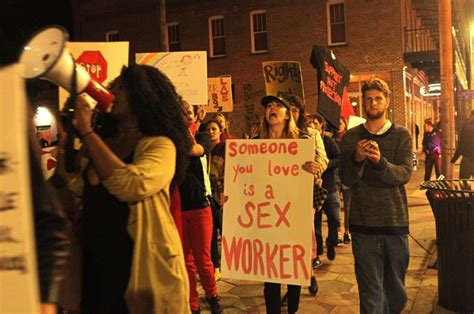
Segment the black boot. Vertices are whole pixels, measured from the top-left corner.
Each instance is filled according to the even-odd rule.
[[[206,298],[206,299],[210,306],[211,312],[213,314],[218,314],[223,313],[223,309],[219,301],[219,297],[218,295],[214,295],[214,296],[210,298]]]
[[[327,252],[327,258],[330,260],[334,260],[336,256],[335,245],[332,244],[327,241],[326,240]]]
[[[316,296],[317,293],[319,288],[315,275],[314,277],[314,274],[311,278],[311,282],[309,288],[308,286],[308,290],[311,296]]]

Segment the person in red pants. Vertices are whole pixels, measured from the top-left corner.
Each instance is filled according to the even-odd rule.
[[[209,134],[205,132],[193,134],[197,128],[193,127],[196,119],[196,106],[186,106],[184,103],[191,138],[193,145],[189,153],[190,157],[190,163],[187,169],[185,180],[180,184],[179,188],[181,199],[183,238],[183,246],[186,266],[189,278],[190,286],[190,304],[192,313],[200,313],[196,283],[196,271],[197,269],[208,302],[212,313],[222,313],[222,308],[219,299],[210,249],[213,229],[213,219],[208,197],[210,194],[210,184],[207,172],[207,157],[211,147]]]

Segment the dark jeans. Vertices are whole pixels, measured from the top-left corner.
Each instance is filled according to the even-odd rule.
[[[431,175],[433,167],[435,168],[436,179],[437,178],[441,175],[441,155],[439,154],[432,153],[428,155],[427,154],[425,161],[425,172],[424,181],[428,181],[431,180]]]
[[[277,283],[272,283],[264,282],[264,293],[266,308],[266,312],[269,314],[281,314],[281,284]],[[288,313],[294,313],[298,310],[301,290],[301,286],[292,285],[288,285]]]
[[[352,234],[352,247],[355,260],[355,272],[359,290],[360,308],[360,313],[400,313],[404,308],[407,301],[407,295],[405,287],[405,277],[409,262],[408,235],[370,235],[354,232]]]
[[[213,197],[209,196],[210,204],[212,212],[213,223],[213,227],[211,243],[211,258],[214,268],[220,268],[221,255],[220,254],[218,244],[218,233],[222,234],[222,207],[215,201]]]
[[[337,245],[338,239],[338,230],[340,223],[340,199],[338,189],[329,193],[325,201],[321,210],[315,214],[314,224],[315,228],[315,232],[317,244],[317,256],[322,255],[324,252],[323,244],[322,227],[322,212],[324,211],[327,217],[328,226],[328,230],[327,245]]]
[[[349,223],[350,211],[351,195],[351,191],[350,187],[348,187],[344,186],[343,188],[342,186],[342,194],[344,210],[344,226],[345,232],[349,232]]]

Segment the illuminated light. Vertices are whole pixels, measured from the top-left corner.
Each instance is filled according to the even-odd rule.
[[[355,101],[354,101],[350,103],[352,104],[351,105],[354,107],[355,107],[359,104]]]
[[[424,86],[420,87],[420,94],[423,96],[428,96],[426,97],[435,96],[440,96],[441,94],[441,84],[439,83],[436,83],[432,84],[427,85],[429,86]]]
[[[37,110],[35,117],[35,122],[36,126],[42,126],[51,125],[52,121],[53,121],[53,117],[49,110],[47,108],[43,107],[38,107]]]

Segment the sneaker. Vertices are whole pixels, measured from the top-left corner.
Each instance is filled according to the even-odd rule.
[[[349,234],[350,233],[344,233],[343,242],[345,244],[349,244],[351,241]]]
[[[223,313],[223,310],[221,305],[219,301],[219,297],[218,295],[214,295],[214,296],[210,298],[206,298],[206,299],[210,306],[211,313],[214,314],[218,314]]]
[[[323,264],[319,257],[320,256],[316,257],[317,258],[313,259],[312,265],[313,269],[315,269]]]
[[[319,288],[315,275],[314,277],[314,274],[311,278],[311,282],[309,288],[308,286],[308,290],[311,296],[316,296],[317,293]]]
[[[327,245],[327,258],[330,260],[334,260],[336,256],[335,246],[328,243],[326,243]]]
[[[220,268],[215,268],[214,270],[215,276],[215,280],[218,281],[222,279],[222,274],[220,270]]]
[[[343,239],[339,238],[338,239],[337,244],[334,246],[338,247],[342,245],[343,243]]]

